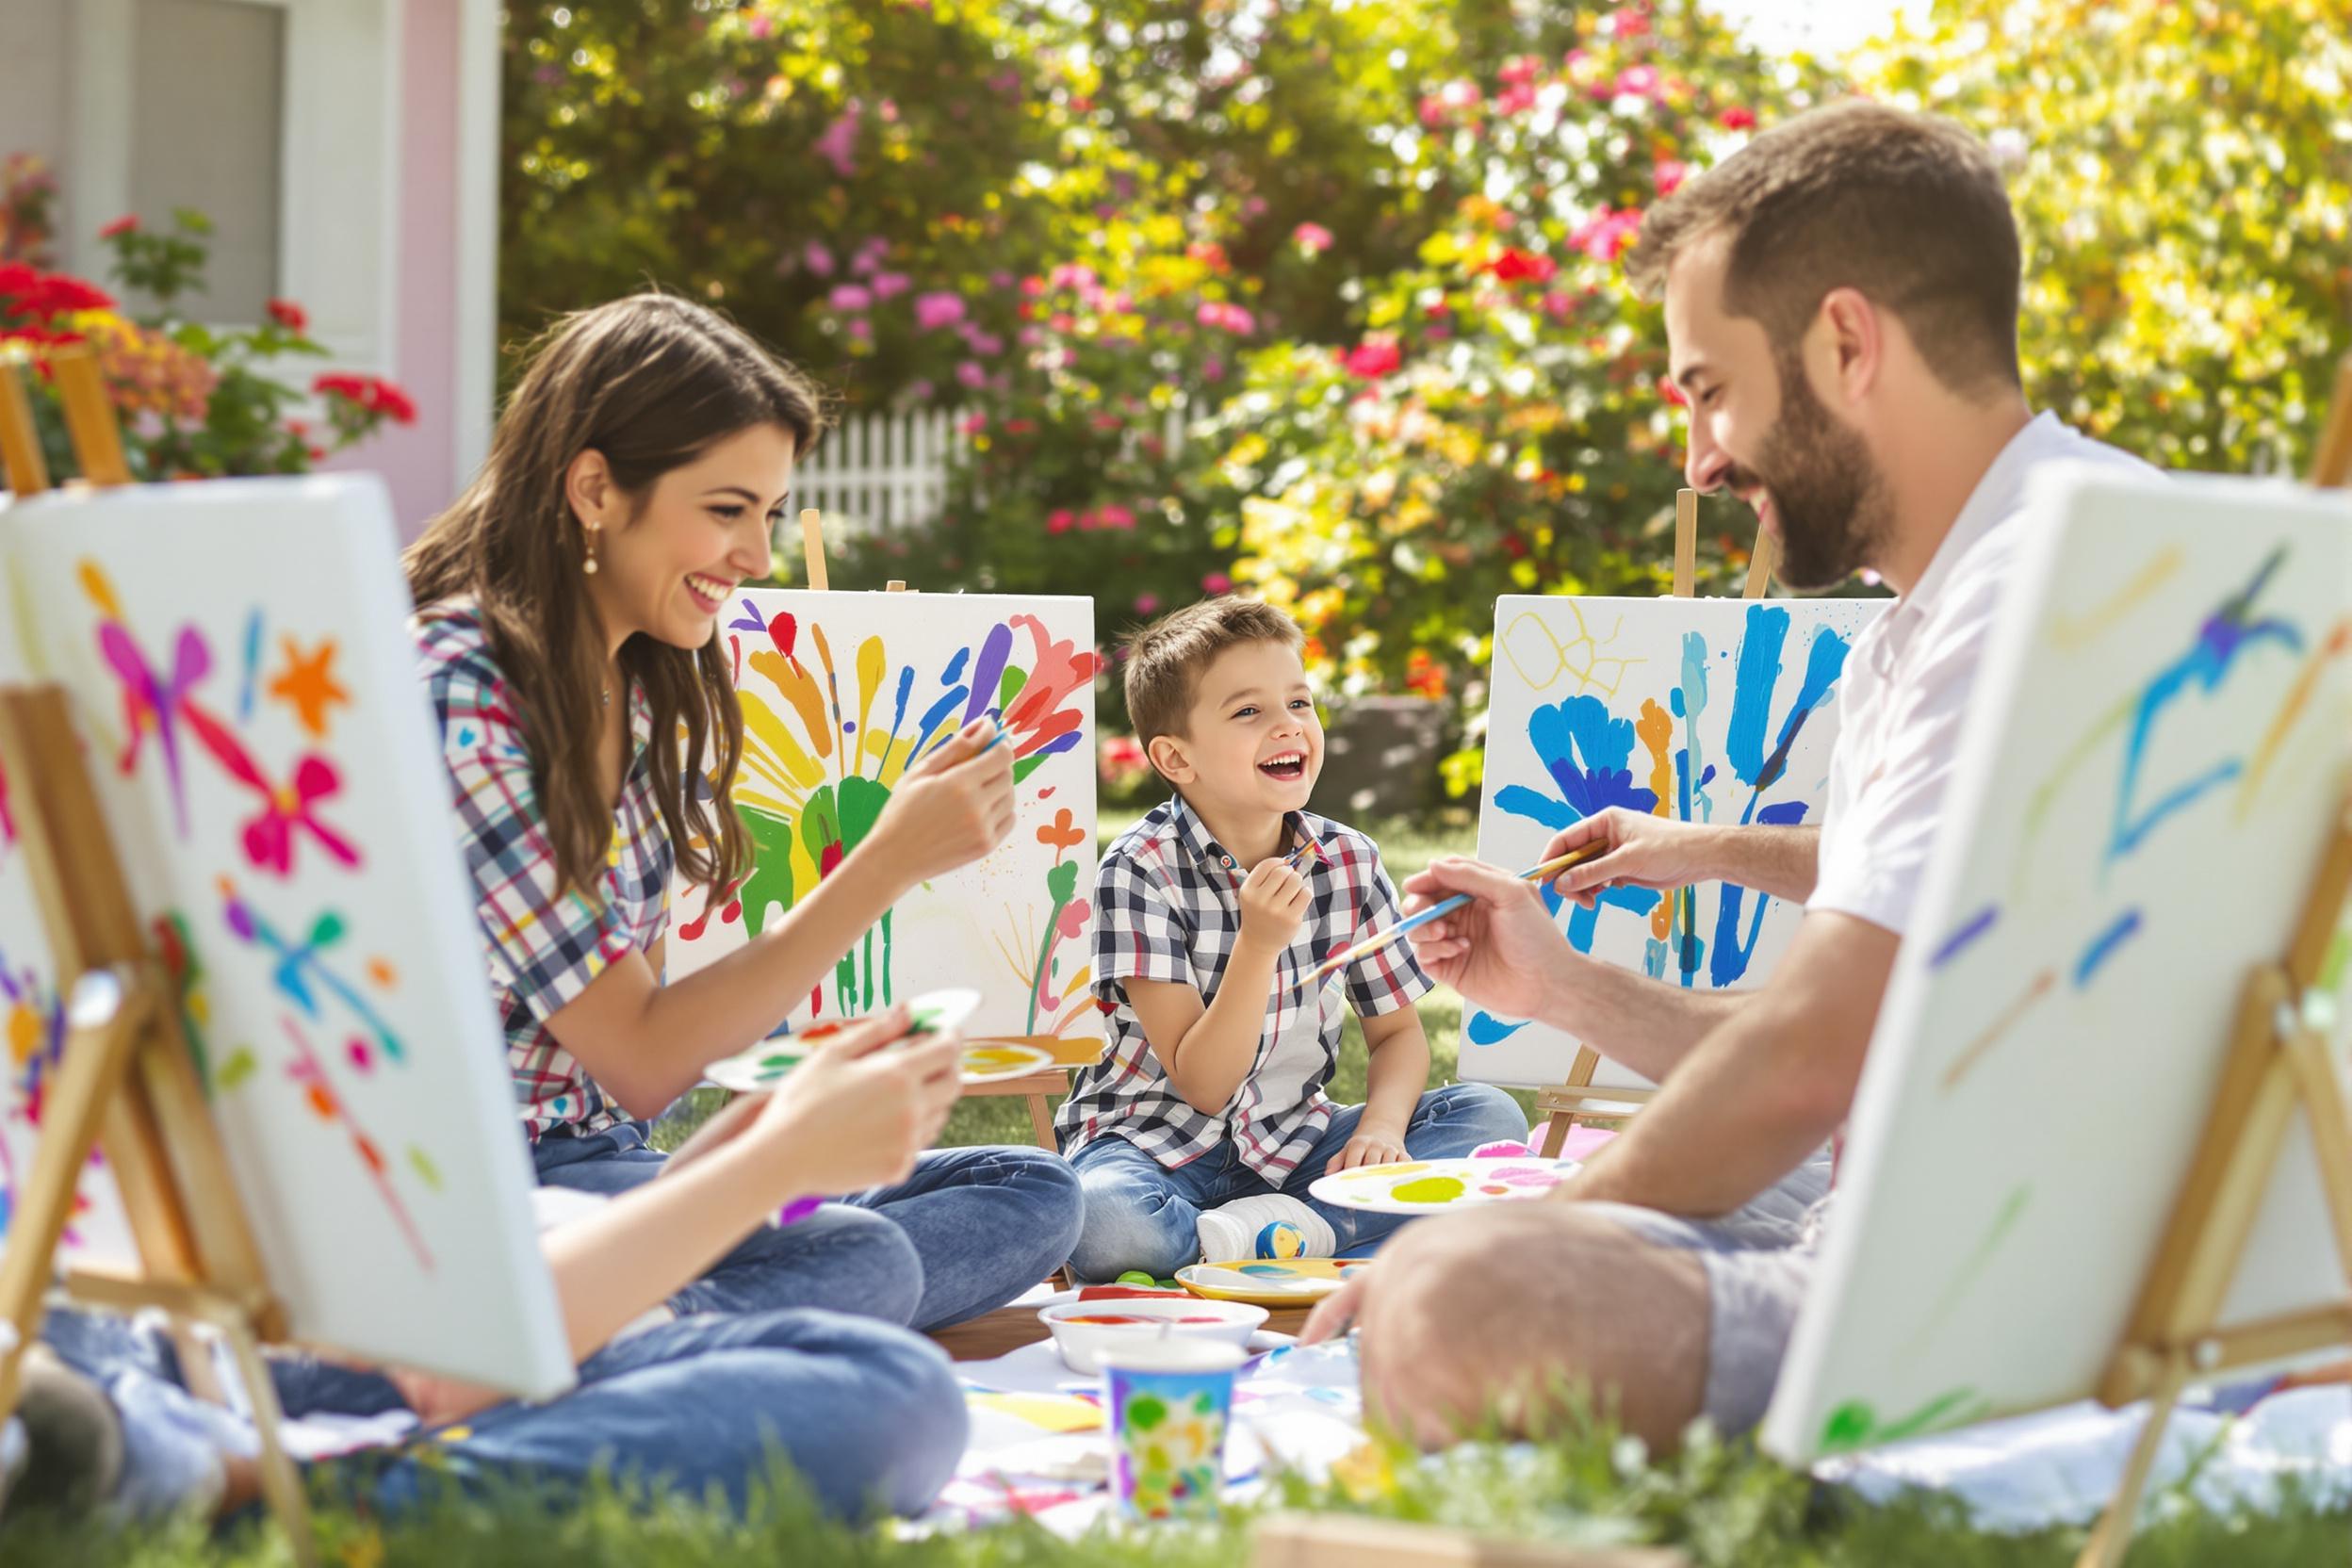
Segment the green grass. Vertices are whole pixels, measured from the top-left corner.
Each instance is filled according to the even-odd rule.
[[[1529,1450],[1467,1445],[1423,1465],[1398,1457],[1385,1482],[1356,1494],[1285,1481],[1267,1504],[1446,1525],[1503,1538],[1592,1545],[1646,1544],[1681,1548],[1698,1568],[1856,1568],[1921,1564],[1967,1568],[2059,1568],[2080,1549],[2082,1531],[2066,1527],[2014,1537],[1972,1529],[1948,1500],[1930,1496],[1873,1508],[1757,1457],[1745,1446],[1697,1446],[1672,1462],[1653,1464],[1604,1430],[1590,1429]],[[524,1496],[448,1506],[384,1527],[343,1506],[322,1507],[317,1524],[324,1562],[358,1568],[1197,1568],[1247,1561],[1256,1510],[1235,1511],[1217,1526],[1062,1541],[1026,1523],[917,1542],[819,1520],[786,1477],[742,1519],[671,1498],[634,1505],[610,1488],[551,1511]],[[2271,1515],[2206,1512],[2162,1495],[2127,1558],[2128,1568],[2265,1568],[2344,1561],[2352,1514],[2291,1494]],[[121,1533],[22,1516],[0,1531],[0,1563],[108,1568],[277,1568],[292,1560],[281,1538],[254,1522],[217,1537],[191,1527]]]

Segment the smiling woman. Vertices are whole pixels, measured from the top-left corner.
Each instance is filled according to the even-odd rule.
[[[537,349],[471,488],[408,552],[416,643],[436,711],[517,1105],[542,1183],[611,1195],[662,1172],[645,1124],[722,1062],[758,1042],[909,889],[995,850],[1014,824],[1013,748],[994,748],[988,721],[975,721],[905,772],[879,816],[805,899],[725,957],[677,978],[664,965],[673,876],[723,904],[752,867],[736,792],[744,724],[717,640],[722,607],[743,580],[767,572],[769,527],[824,422],[814,387],[726,319],[685,301],[646,293],[565,318]],[[1075,1178],[1037,1151],[979,1149],[923,1154],[960,1088],[951,1056],[929,1068],[880,1067],[871,1093],[892,1104],[904,1150],[862,1174],[846,1149],[810,1152],[831,1173],[812,1190],[861,1194],[753,1235],[669,1300],[678,1315],[838,1305],[929,1328],[995,1307],[1063,1263],[1078,1228]],[[790,1102],[831,1053],[871,1054],[865,1045],[822,1044],[775,1092]]]

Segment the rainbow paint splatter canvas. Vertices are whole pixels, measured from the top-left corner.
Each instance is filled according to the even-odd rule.
[[[84,760],[140,915],[176,988],[176,1005],[270,1279],[296,1338],[538,1396],[567,1386],[573,1373],[530,1206],[531,1184],[440,750],[404,622],[409,608],[387,501],[373,478],[335,477],[128,488],[21,501],[0,515],[0,567],[8,574],[12,674],[62,685],[86,744]],[[10,1068],[0,1119],[8,1174],[26,1172],[41,1093],[57,1060],[54,976],[22,867],[23,843],[0,849],[0,941],[6,941]],[[120,1228],[101,1183],[86,1183],[91,1246],[119,1249]]]
[[[736,806],[757,847],[755,871],[728,898],[680,889],[667,958],[673,973],[690,972],[750,939],[836,870],[877,823],[898,780],[973,717],[993,715],[1007,733],[1018,792],[1018,820],[1009,841],[983,860],[919,887],[853,943],[833,972],[787,1021],[792,1026],[874,1010],[922,990],[969,986],[984,998],[965,1028],[972,1037],[1044,1036],[1099,1037],[1102,1029],[1089,992],[1096,811],[1093,607],[1090,598],[763,591],[739,593],[721,624],[747,728]]]
[[[2251,973],[2281,960],[2352,783],[2352,509],[2343,498],[2274,482],[2181,476],[2166,483],[2054,473],[2035,478],[2033,519],[1980,669],[1935,849],[1865,1062],[1819,1260],[1762,1437],[1792,1462],[2092,1396],[2125,1334],[2207,1122]],[[2341,1304],[2344,1284],[2307,1117],[2292,1116],[2234,1273],[2219,1282],[2225,1329]]]
[[[1555,832],[1612,806],[1695,822],[1797,825],[1820,821],[1847,652],[1884,607],[1881,600],[1762,601],[1507,596],[1497,601],[1478,842],[1479,858],[1514,869],[1537,864]],[[1714,988],[1757,985],[1791,937],[1802,910],[1737,885],[1711,883],[1674,890],[1612,890],[1590,911],[1544,890],[1566,940],[1576,950],[1684,987]],[[1465,1008],[1460,1069],[1463,1079],[1526,1087],[1561,1083],[1574,1064],[1579,1042],[1562,1031]],[[1646,1081],[1605,1058],[1593,1082],[1636,1086]]]

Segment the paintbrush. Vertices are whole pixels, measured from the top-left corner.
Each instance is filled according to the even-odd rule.
[[[1431,922],[1469,905],[1472,895],[1458,892],[1325,960],[1315,972],[1315,981],[1327,987],[1336,981],[1355,961],[1382,950],[1396,939]],[[1596,841],[1517,874],[1517,879],[1524,882],[1544,882],[1577,864],[1599,857],[1612,847],[1607,841]]]

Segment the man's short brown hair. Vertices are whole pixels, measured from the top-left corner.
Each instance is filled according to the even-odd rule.
[[[1776,354],[1789,354],[1830,290],[1851,286],[1901,319],[1935,376],[1952,391],[1972,396],[2021,384],[2017,345],[2021,261],[2015,219],[1995,159],[1981,141],[1950,122],[1859,99],[1818,108],[1757,137],[1723,164],[1693,177],[1646,213],[1626,266],[1637,287],[1655,296],[1677,255],[1718,234],[1729,236],[1724,307],[1763,324]]]
[[[1220,653],[1233,646],[1254,642],[1275,642],[1297,650],[1304,645],[1303,632],[1286,613],[1264,602],[1225,596],[1166,614],[1134,633],[1125,644],[1124,694],[1137,742],[1147,749],[1159,735],[1185,735],[1185,722],[1202,675]]]

